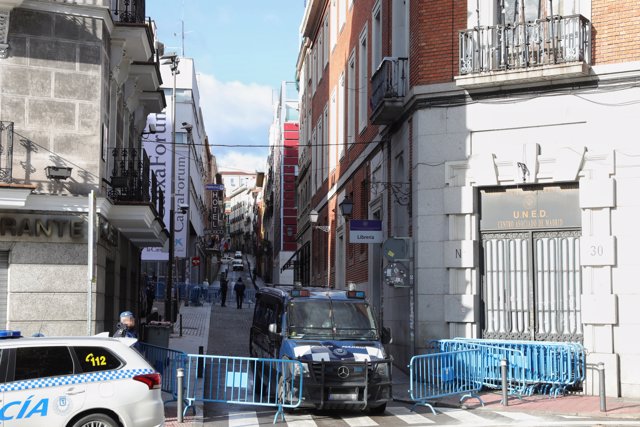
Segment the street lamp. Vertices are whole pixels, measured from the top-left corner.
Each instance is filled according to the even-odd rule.
[[[311,210],[309,214],[309,219],[314,229],[321,229],[319,230],[326,232],[324,233],[329,233],[330,231],[330,226],[328,225],[315,225],[317,224],[319,213],[315,210]]]
[[[343,200],[339,205],[340,210],[343,217],[348,220],[351,217],[353,209],[353,203],[348,195]]]
[[[175,253],[175,196],[176,154],[176,125],[175,121],[176,111],[176,75],[179,74],[178,65],[180,61],[176,53],[161,56],[164,61],[162,64],[169,64],[173,78],[172,97],[172,138],[171,142],[172,150],[172,160],[170,208],[169,231],[170,235],[169,248],[169,260],[167,272],[167,281],[165,301],[165,320],[174,321],[174,317],[177,317],[177,299],[176,297],[175,310],[173,304],[173,284]]]

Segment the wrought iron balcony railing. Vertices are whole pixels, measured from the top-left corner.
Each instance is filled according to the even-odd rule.
[[[372,85],[372,93],[370,98],[372,111],[372,121],[375,123],[384,123],[393,120],[401,109],[404,96],[406,95],[408,83],[408,58],[384,57],[371,79]]]
[[[146,23],[145,10],[145,0],[112,0],[112,6],[111,8],[114,21],[122,23]]]
[[[460,31],[459,36],[460,47],[459,66],[460,75],[464,75],[494,71],[504,71],[575,62],[591,63],[591,22],[581,15],[563,16],[557,15],[517,25],[503,25],[473,28]]]
[[[110,181],[111,187],[107,194],[111,200],[116,203],[128,203],[132,204],[145,203],[149,203],[154,206],[160,218],[164,218],[165,200],[164,192],[160,187],[155,173],[151,171],[149,159],[145,152],[134,149],[112,149],[113,163],[113,167]]]
[[[13,182],[12,170],[13,160],[13,134],[14,136],[13,128],[14,122],[0,121],[0,182],[9,183]]]

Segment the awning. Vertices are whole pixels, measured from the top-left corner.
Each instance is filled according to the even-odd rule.
[[[297,249],[293,254],[287,261],[283,266],[281,269],[281,272],[288,269],[293,268],[298,259],[298,254],[304,249],[310,245],[310,241],[307,241],[304,245]]]

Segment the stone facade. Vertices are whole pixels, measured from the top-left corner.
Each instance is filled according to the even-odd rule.
[[[153,42],[147,38],[153,29],[145,22],[122,29],[124,24],[114,21],[107,6],[100,4],[77,5],[43,1],[36,11],[27,6],[11,8],[7,58],[0,59],[0,120],[13,123],[13,173],[0,187],[0,216],[28,228],[31,221],[39,221],[40,231],[26,228],[13,231],[4,224],[0,233],[0,251],[8,252],[8,265],[0,267],[7,272],[7,284],[0,283],[0,292],[7,292],[6,307],[0,307],[0,318],[6,314],[3,327],[19,329],[26,335],[38,332],[48,335],[81,335],[113,330],[119,312],[126,309],[139,313],[141,308],[139,259],[142,241],[160,246],[167,238],[157,209],[144,191],[129,196],[129,205],[122,206],[111,182],[114,172],[113,149],[141,152],[139,137],[144,127],[139,118],[149,112],[160,111],[162,104],[143,104],[137,100],[149,85],[142,80],[154,78]],[[77,234],[59,234],[46,228],[60,219],[79,222]],[[133,76],[124,69],[136,61],[146,64],[149,74]],[[95,195],[94,240],[89,240],[91,194]],[[70,171],[70,176],[61,179],[47,174],[50,166]],[[128,54],[113,57],[113,39],[130,50]],[[131,164],[127,170],[138,173],[142,170]],[[127,37],[136,31],[145,38]],[[88,242],[93,248],[91,260]]]

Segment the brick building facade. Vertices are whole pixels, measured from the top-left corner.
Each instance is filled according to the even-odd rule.
[[[394,332],[392,354],[401,367],[412,355],[425,351],[428,340],[461,336],[506,339],[581,341],[589,353],[589,362],[604,362],[607,370],[607,392],[612,395],[640,396],[640,375],[633,368],[640,359],[640,346],[634,341],[640,323],[634,313],[640,294],[631,284],[639,271],[630,246],[640,237],[632,219],[640,208],[640,198],[631,190],[640,178],[634,122],[638,114],[640,54],[632,28],[637,28],[640,10],[638,2],[580,1],[576,0],[505,2],[499,0],[461,1],[308,1],[301,27],[303,40],[297,67],[301,96],[301,142],[299,196],[299,245],[311,242],[311,284],[340,287],[351,281],[367,291],[381,321]],[[382,219],[384,237],[411,237],[412,256],[407,266],[414,279],[412,287],[384,286],[383,272],[388,263],[379,244],[347,244],[349,231],[338,206],[347,196],[354,202],[353,219]],[[305,216],[313,210],[320,214],[315,228]],[[589,381],[591,393],[598,382]]]

